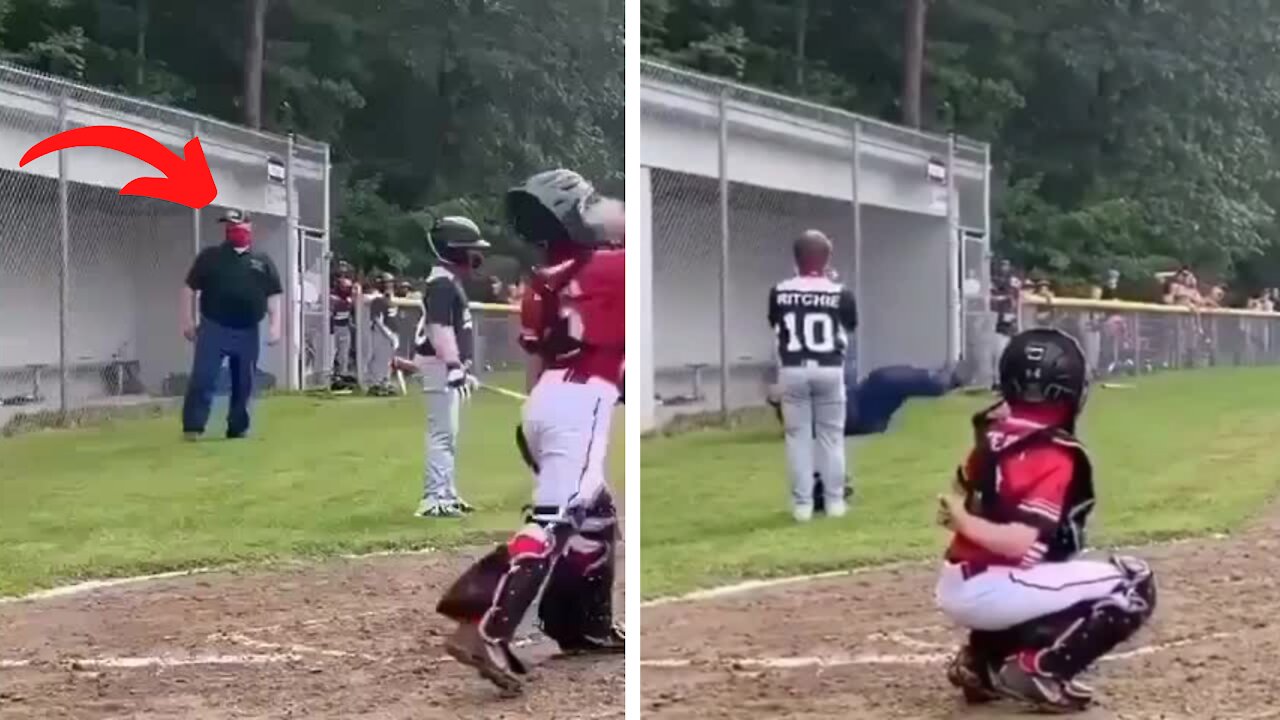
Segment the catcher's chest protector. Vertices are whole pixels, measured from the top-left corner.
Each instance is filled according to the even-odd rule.
[[[1084,549],[1086,525],[1095,503],[1091,462],[1083,446],[1072,434],[1061,428],[1042,428],[1014,438],[994,428],[998,420],[980,415],[974,421],[976,438],[975,451],[975,475],[972,479],[975,493],[970,499],[970,511],[993,522],[1002,523],[1025,522],[1018,509],[1020,498],[1011,496],[1010,488],[1001,471],[1001,461],[1036,447],[1054,445],[1068,450],[1073,458],[1073,475],[1062,506],[1063,511],[1056,526],[1042,529],[1041,538],[1047,547],[1043,561],[1056,562],[1068,559]]]

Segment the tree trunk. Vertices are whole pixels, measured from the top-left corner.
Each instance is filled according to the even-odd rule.
[[[904,124],[916,128],[921,127],[921,100],[923,79],[927,0],[905,0],[906,6],[905,41],[902,106]]]
[[[147,55],[146,45],[149,21],[149,0],[137,0],[135,9],[136,15],[136,55],[135,88],[140,89],[144,86],[146,78],[146,59]]]
[[[246,36],[244,66],[244,123],[250,127],[257,129],[262,126],[262,101],[263,69],[265,57],[265,22],[268,0],[246,0]]]
[[[796,61],[794,82],[796,91],[802,91],[804,87],[804,81],[806,58],[806,50],[809,9],[809,0],[797,0],[795,16],[795,57]]]

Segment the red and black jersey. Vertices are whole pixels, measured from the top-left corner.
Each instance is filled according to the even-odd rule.
[[[1067,559],[1084,549],[1086,524],[1095,502],[1091,463],[1080,442],[1034,407],[1006,413],[991,410],[975,417],[975,446],[960,471],[962,484],[969,488],[968,511],[991,522],[1023,524],[1040,530],[1038,539],[1022,558],[1002,557],[957,533],[946,553],[947,561],[968,563],[980,567],[996,565],[1028,567],[1044,561],[1054,562]]]
[[[583,381],[593,376],[620,386],[625,358],[625,252],[621,250],[598,250],[537,271],[522,300],[520,342],[525,351],[543,358],[545,369],[565,369],[569,378]]]

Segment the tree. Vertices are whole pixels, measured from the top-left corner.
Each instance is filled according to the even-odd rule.
[[[1000,228],[998,251],[1028,268],[1038,267],[1065,279],[1091,279],[1106,267],[1121,266],[1140,273],[1185,261],[1224,273],[1261,274],[1254,266],[1278,255],[1280,190],[1280,17],[1272,1],[1209,4],[1200,0],[971,0],[929,3],[925,0],[808,0],[803,47],[798,32],[799,0],[644,0],[641,45],[649,56],[850,110],[935,130],[956,132],[992,142],[997,179],[995,211]]]
[[[904,53],[903,58],[903,76],[902,115],[904,124],[916,128],[921,127],[921,100],[924,70],[927,0],[905,0],[906,12]]]
[[[244,75],[244,121],[250,128],[262,128],[262,98],[266,37],[265,29],[268,0],[246,0],[246,17]]]

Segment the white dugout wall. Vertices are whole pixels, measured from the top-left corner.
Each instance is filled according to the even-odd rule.
[[[10,66],[0,66],[0,300],[0,429],[15,413],[129,403],[175,394],[190,366],[192,347],[179,335],[178,292],[197,250],[222,241],[220,218],[227,207],[247,210],[254,215],[256,248],[272,256],[285,283],[286,340],[274,348],[264,347],[259,369],[275,377],[278,387],[300,388],[320,381],[327,344],[327,293],[316,292],[327,285],[329,149],[325,144],[249,130],[205,117],[98,90]],[[83,147],[48,156],[19,169],[18,160],[31,145],[65,129],[108,124],[141,131],[179,154],[190,138],[199,136],[219,192],[213,204],[199,211],[156,200],[120,196],[118,190],[134,178],[160,175],[156,169],[121,152]],[[42,400],[28,405],[5,406],[2,399],[31,394],[36,387]]]
[[[644,63],[642,85],[641,175],[636,184],[643,229],[628,253],[641,267],[646,345],[642,350],[644,429],[654,429],[680,416],[763,405],[766,373],[773,365],[773,336],[764,319],[769,288],[793,272],[791,241],[802,229],[818,228],[834,239],[836,269],[858,296],[861,319],[854,352],[858,374],[893,363],[938,366],[983,349],[990,326],[986,305],[989,210],[989,148],[981,143],[921,133],[652,63]]]

